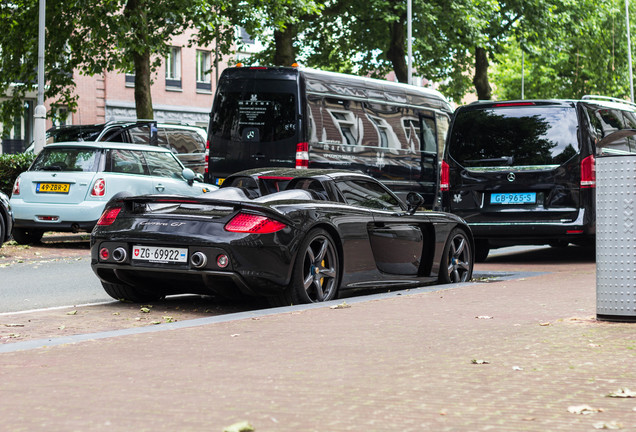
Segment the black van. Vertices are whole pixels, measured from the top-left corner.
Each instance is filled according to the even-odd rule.
[[[594,244],[595,232],[595,157],[598,143],[613,132],[626,129],[636,129],[636,105],[615,99],[601,96],[586,96],[580,100],[530,100],[474,103],[457,108],[451,124],[440,175],[442,209],[463,217],[470,225],[476,241],[476,260],[485,260],[491,248],[527,244],[549,244],[555,246],[574,244]],[[617,133],[618,139],[604,145],[603,151],[614,153],[636,152],[636,138]]]
[[[212,109],[208,131],[209,163],[208,182],[219,184],[230,174],[244,169],[269,167],[332,168],[358,170],[376,177],[396,192],[418,191],[423,195],[428,206],[432,206],[437,189],[439,162],[452,112],[449,102],[437,91],[408,85],[342,74],[307,69],[274,67],[236,67],[224,70],[220,78]]]

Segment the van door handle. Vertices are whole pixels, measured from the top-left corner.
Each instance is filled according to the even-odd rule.
[[[265,158],[265,155],[259,152],[260,153],[258,153],[251,155],[251,158],[258,160],[258,159]]]

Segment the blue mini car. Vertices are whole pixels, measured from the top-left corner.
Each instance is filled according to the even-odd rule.
[[[161,194],[173,194],[195,196],[217,189],[215,185],[204,184],[200,175],[196,175],[191,169],[185,168],[170,150],[154,146],[105,142],[68,142],[47,145],[36,158],[29,170],[21,174],[15,182],[10,202],[13,209],[15,221],[12,233],[14,241],[21,244],[38,243],[45,231],[70,232],[92,231],[107,202],[114,196]]]

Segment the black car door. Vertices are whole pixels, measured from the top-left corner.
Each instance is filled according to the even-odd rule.
[[[397,197],[376,181],[361,179],[350,179],[338,182],[339,188],[348,204],[372,210],[374,221],[367,226],[369,244],[378,270],[384,273],[396,275],[417,275],[422,257],[424,242],[424,236],[420,227],[412,216],[402,215],[404,211]]]

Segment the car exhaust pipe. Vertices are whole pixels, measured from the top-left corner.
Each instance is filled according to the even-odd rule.
[[[127,257],[127,253],[125,249],[122,247],[117,247],[112,253],[112,257],[116,262],[120,263],[125,261]]]
[[[71,225],[71,229],[73,233],[77,233],[80,232],[80,227],[78,223],[74,223]]]
[[[191,256],[190,261],[191,265],[196,268],[200,268],[204,267],[207,263],[207,257],[204,253],[200,252],[196,252]]]

